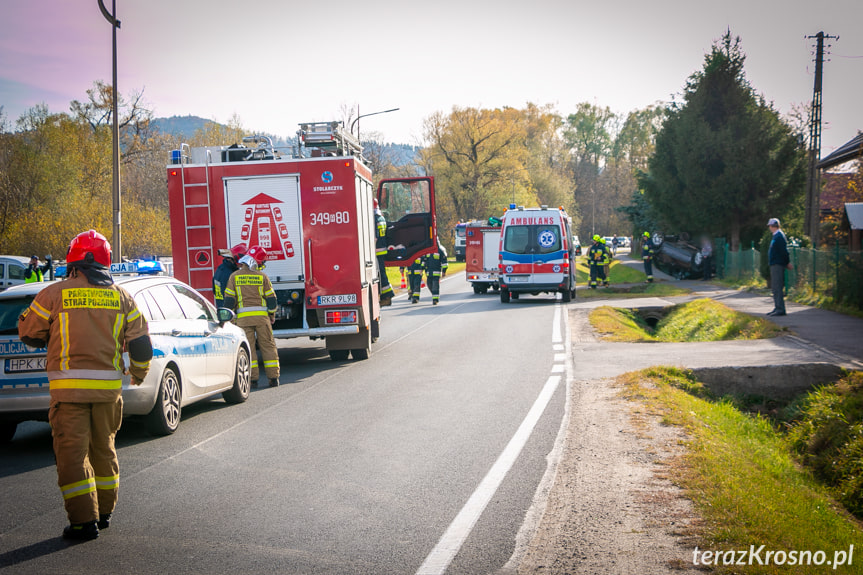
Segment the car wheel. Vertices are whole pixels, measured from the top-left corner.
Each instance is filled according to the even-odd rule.
[[[332,361],[344,361],[348,359],[351,350],[343,349],[338,350],[329,350],[329,354]]]
[[[474,284],[473,287],[474,294],[476,294],[478,295],[483,293],[482,289],[476,284]]]
[[[567,287],[561,292],[562,294],[562,299],[563,303],[570,302],[572,298],[572,291]]]
[[[181,418],[180,391],[180,384],[178,376],[174,369],[169,367],[163,372],[156,403],[147,417],[147,427],[151,434],[158,435],[170,435],[177,429]]]
[[[245,347],[241,346],[238,352],[233,387],[222,394],[225,401],[229,403],[242,403],[248,399],[250,392],[250,363],[249,354]]]
[[[502,303],[509,303],[510,301],[510,293],[507,289],[503,288],[501,288],[500,293],[500,299]]]
[[[14,436],[17,428],[18,422],[2,422],[0,425],[0,444],[4,444],[10,442]]]

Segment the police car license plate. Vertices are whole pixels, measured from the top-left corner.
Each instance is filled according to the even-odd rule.
[[[357,298],[356,294],[340,294],[338,295],[318,296],[317,301],[318,305],[332,305],[355,304],[357,303]]]
[[[46,370],[46,364],[47,358],[43,357],[29,358],[9,358],[5,360],[4,372],[8,374],[11,373],[18,373],[44,371]]]

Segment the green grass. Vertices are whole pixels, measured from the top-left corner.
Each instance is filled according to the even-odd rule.
[[[672,468],[669,476],[685,490],[704,522],[697,535],[699,549],[712,551],[749,550],[751,545],[774,551],[823,551],[831,561],[835,552],[846,551],[855,544],[855,562],[834,571],[830,565],[751,565],[715,568],[721,573],[804,575],[814,573],[863,573],[863,550],[859,549],[863,532],[857,522],[833,500],[828,489],[819,483],[810,472],[800,467],[791,452],[788,441],[766,418],[742,413],[728,400],[711,400],[709,392],[687,372],[671,368],[653,368],[623,376],[619,380],[627,398],[642,403],[665,423],[683,428],[686,433],[684,455],[669,462]]]
[[[610,265],[609,276],[609,280],[612,284],[633,283],[640,283],[646,281],[646,275],[642,272],[629,266],[623,265],[619,260],[613,260]],[[589,266],[585,257],[579,257],[576,261],[576,283],[585,285],[589,283]]]
[[[796,404],[792,404],[785,412],[791,411],[792,416],[787,424],[789,441],[804,463],[811,468],[817,477],[835,488],[836,497],[856,516],[863,518],[863,372],[853,372],[836,384],[816,389]]]
[[[713,341],[768,338],[776,336],[782,329],[768,320],[739,312],[708,298],[703,298],[668,308],[664,317],[657,324],[653,330],[642,317],[633,310],[603,306],[592,311],[589,317],[590,322],[605,341],[649,342],[658,341],[668,342]]]

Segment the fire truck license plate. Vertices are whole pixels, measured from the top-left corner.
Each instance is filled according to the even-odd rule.
[[[47,358],[43,357],[38,358],[10,358],[5,360],[5,373],[19,373],[26,372],[45,371]]]
[[[356,294],[340,294],[338,295],[318,296],[317,301],[318,305],[332,305],[355,304],[357,303],[357,298]]]

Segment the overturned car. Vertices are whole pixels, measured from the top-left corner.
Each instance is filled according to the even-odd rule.
[[[686,232],[678,235],[664,235],[658,232],[653,234],[652,239],[655,248],[654,265],[661,271],[678,279],[688,279],[704,277],[704,263],[700,248],[690,241],[690,236]]]

